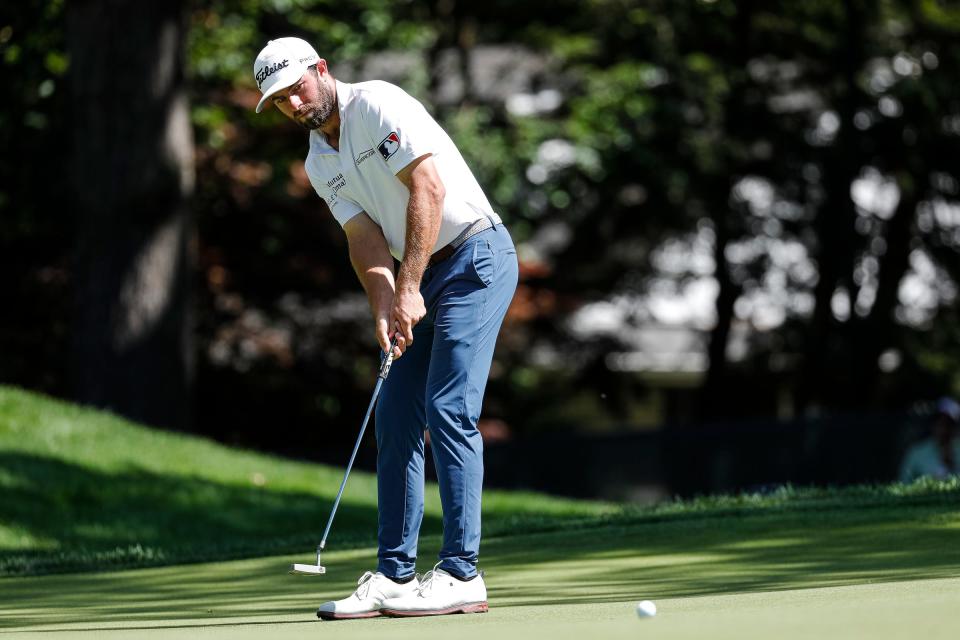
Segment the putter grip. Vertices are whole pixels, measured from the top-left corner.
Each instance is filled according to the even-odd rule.
[[[395,337],[391,342],[388,352],[382,360],[380,370],[378,377],[385,380],[388,375],[394,359],[394,350],[397,341]]]

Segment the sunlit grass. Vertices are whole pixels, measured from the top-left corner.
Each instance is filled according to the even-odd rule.
[[[14,388],[0,387],[0,574],[25,574],[143,566],[308,551],[314,547],[343,474],[341,468],[298,462],[224,446],[198,437],[145,428],[109,414],[62,402]],[[777,517],[799,511],[812,527],[834,520],[836,511],[871,510],[879,520],[915,507],[960,506],[960,480],[839,488],[783,487],[769,493],[703,497],[645,507],[563,499],[529,492],[485,491],[484,496],[484,539],[515,534],[677,522],[691,530],[730,525],[722,522],[754,515]],[[374,543],[376,530],[376,481],[374,475],[355,470],[340,509],[331,543],[335,549],[348,549]],[[422,533],[427,537],[440,534],[440,505],[436,485],[429,485]]]
[[[10,387],[0,387],[0,523],[0,573],[26,573],[159,564],[308,549],[314,547],[342,478],[343,468],[294,461],[225,446],[198,437],[146,428],[118,417]],[[484,527],[488,534],[553,526],[563,522],[619,513],[615,505],[557,498],[534,493],[489,491],[485,493]],[[373,474],[355,470],[339,511],[334,535],[339,548],[371,543],[376,533],[376,480]],[[428,485],[423,533],[439,534],[441,513],[438,491],[433,483]]]

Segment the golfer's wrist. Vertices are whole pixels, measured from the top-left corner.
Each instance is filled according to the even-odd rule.
[[[403,278],[397,281],[397,295],[409,295],[419,292],[419,282],[414,282],[409,278]]]

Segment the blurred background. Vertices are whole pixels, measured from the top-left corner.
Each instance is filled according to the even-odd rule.
[[[23,0],[0,8],[0,55],[7,98],[0,105],[0,288],[0,381],[105,408],[158,428],[184,431],[294,458],[345,464],[372,390],[378,356],[366,301],[348,261],[344,236],[303,173],[307,136],[272,109],[258,116],[251,61],[271,37],[294,35],[310,40],[340,81],[393,81],[424,102],[451,135],[518,243],[522,278],[498,345],[481,422],[486,444],[488,486],[532,488],[565,495],[649,502],[672,496],[800,484],[830,485],[898,479],[906,451],[953,411],[937,398],[960,394],[960,326],[956,302],[960,270],[960,5],[940,0],[667,1],[241,0],[141,3],[112,0]],[[376,465],[372,440],[361,450],[360,467]]]

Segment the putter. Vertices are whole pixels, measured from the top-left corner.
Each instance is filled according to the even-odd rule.
[[[358,436],[351,455],[341,484],[325,528],[322,539],[316,551],[316,565],[295,563],[291,565],[289,573],[296,575],[321,575],[326,573],[326,569],[321,562],[321,553],[325,549],[326,541],[353,464],[364,434],[365,430],[383,383],[389,373],[394,357],[394,350],[397,341],[395,336],[390,344],[389,353],[381,356],[381,363],[377,381]]]

